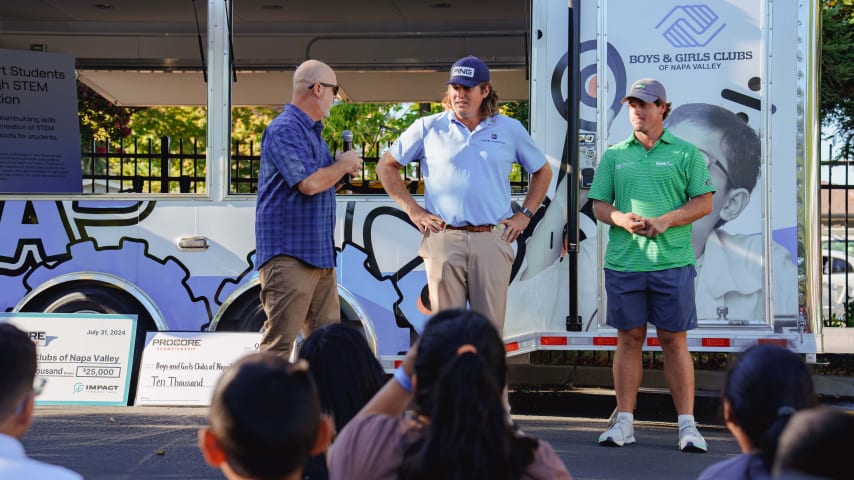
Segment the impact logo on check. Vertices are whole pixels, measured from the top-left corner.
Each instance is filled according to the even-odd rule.
[[[719,22],[720,18],[708,5],[682,5],[673,8],[654,28],[662,30],[662,35],[674,48],[685,48],[706,46],[726,27],[725,23]]]

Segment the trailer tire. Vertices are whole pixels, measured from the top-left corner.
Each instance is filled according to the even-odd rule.
[[[223,331],[262,332],[267,318],[258,294],[258,289],[251,289],[236,302],[229,307],[228,316],[231,320],[222,322],[217,326],[216,331]],[[358,330],[361,334],[367,338],[367,334],[364,327],[358,318],[351,318],[352,310],[341,305],[341,322]]]
[[[253,302],[250,302],[242,308],[239,323],[239,331],[246,331],[259,332],[263,330],[264,323],[266,322],[266,314],[259,299]]]

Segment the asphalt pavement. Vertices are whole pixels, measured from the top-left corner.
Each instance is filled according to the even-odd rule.
[[[196,430],[205,423],[206,407],[119,407],[41,406],[36,409],[35,424],[23,440],[27,452],[36,459],[65,466],[92,480],[155,479],[223,479],[222,474],[206,465],[196,445]],[[639,402],[636,425],[637,444],[620,448],[600,447],[595,440],[607,426],[607,416],[613,408],[613,396],[586,392],[562,395],[542,393],[515,394],[511,396],[515,420],[525,432],[550,442],[576,479],[694,479],[706,466],[739,453],[737,444],[713,413],[698,417],[702,431],[710,446],[710,452],[703,454],[678,452],[675,415],[669,421],[669,396],[642,394]],[[581,414],[559,415],[562,405]]]

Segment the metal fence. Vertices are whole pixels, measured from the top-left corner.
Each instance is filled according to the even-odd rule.
[[[99,142],[93,140],[87,143],[82,152],[84,193],[123,192],[146,193],[206,193],[206,160],[205,151],[198,140],[186,141],[182,140],[172,141],[168,136],[158,138]],[[260,146],[253,141],[243,142],[235,139],[232,144],[228,170],[229,195],[253,195],[257,192],[260,163]],[[348,180],[337,192],[344,194],[386,194],[376,174],[376,165],[379,159],[379,145],[375,153],[363,156],[363,169],[356,178]],[[404,179],[411,193],[423,193],[420,162],[416,162],[404,169]],[[520,169],[514,174],[517,179],[510,182],[513,193],[526,192],[529,178],[527,174]]]
[[[138,140],[129,141],[121,140],[117,143],[90,141],[82,151],[82,163],[84,186],[84,193],[109,192],[161,193],[204,193],[206,189],[205,166],[206,159],[204,150],[200,150],[198,141],[187,142],[180,140],[175,144],[166,136],[155,139]]]
[[[847,143],[841,159],[827,161],[821,161],[821,165],[827,169],[827,183],[821,186],[820,204],[821,220],[822,286],[823,321],[825,326],[841,326],[854,327],[854,236],[851,228],[850,217],[854,212],[854,191],[851,187],[850,169],[851,165],[849,151],[850,145]],[[834,167],[844,167],[842,174],[834,173]],[[829,151],[829,158],[834,157]]]

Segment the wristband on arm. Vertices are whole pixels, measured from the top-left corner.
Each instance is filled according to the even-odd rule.
[[[409,393],[413,393],[413,385],[410,377],[405,371],[401,364],[395,371],[393,376],[398,385],[402,388]]]

